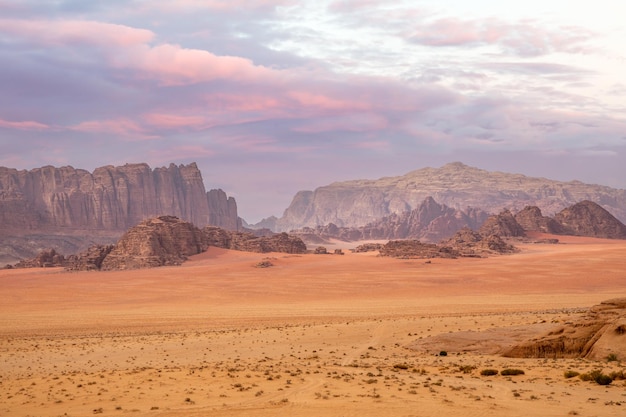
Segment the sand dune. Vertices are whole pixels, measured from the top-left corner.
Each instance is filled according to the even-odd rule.
[[[87,415],[186,416],[440,416],[496,415],[501,416],[622,415],[626,406],[626,387],[622,380],[606,386],[563,377],[564,370],[623,370],[622,363],[581,360],[536,360],[503,358],[484,349],[467,350],[450,334],[472,335],[517,325],[521,329],[573,320],[585,309],[606,299],[626,296],[626,241],[560,237],[562,245],[525,244],[519,254],[491,258],[423,261],[380,258],[371,253],[339,255],[260,255],[212,248],[181,266],[137,271],[69,273],[59,269],[0,270],[0,416],[83,416]],[[481,369],[520,368],[526,372],[518,376],[480,376]],[[254,267],[266,257],[275,265],[269,268]],[[509,337],[519,336],[514,327],[509,329]]]

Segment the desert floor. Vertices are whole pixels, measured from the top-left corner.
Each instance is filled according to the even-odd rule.
[[[623,416],[626,411],[626,386],[622,380],[607,386],[564,377],[564,371],[625,370],[623,363],[580,359],[512,359],[493,354],[500,346],[528,335],[526,331],[577,319],[585,309],[606,299],[626,296],[626,242],[560,237],[562,244],[523,244],[519,254],[478,259],[438,260],[402,260],[377,257],[375,253],[354,254],[345,249],[346,255],[266,255],[211,249],[180,266],[137,271],[70,273],[60,269],[0,270],[0,416],[243,416],[540,416]],[[481,369],[518,368],[526,373],[518,376],[480,376]],[[255,267],[266,257],[275,265],[268,268]]]

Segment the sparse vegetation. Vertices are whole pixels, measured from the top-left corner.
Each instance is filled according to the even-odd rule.
[[[587,373],[580,374],[579,378],[584,381],[593,381],[600,385],[608,385],[612,383],[613,379],[609,375],[603,374],[601,370],[594,370]]]
[[[616,354],[612,353],[606,357],[606,360],[609,362],[615,361],[618,361],[618,356]]]
[[[495,369],[484,369],[479,373],[483,376],[493,376],[498,375],[499,371]]]
[[[504,376],[509,376],[524,375],[525,373],[523,370],[519,369],[508,368],[501,371],[500,374]]]
[[[580,375],[580,373],[576,371],[572,370],[568,370],[564,372],[564,377],[568,379],[571,378],[575,377]]]

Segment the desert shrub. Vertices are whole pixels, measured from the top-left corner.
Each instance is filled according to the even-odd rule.
[[[600,385],[607,385],[611,384],[613,380],[612,379],[609,375],[602,374],[595,378],[595,382]]]
[[[600,370],[594,370],[587,373],[582,374],[578,377],[584,381],[593,381],[601,385],[609,385],[613,380],[611,376],[603,374]]]
[[[440,351],[439,356],[446,356],[448,355],[447,351]]]
[[[479,373],[483,376],[491,376],[498,375],[499,371],[495,369],[484,369]]]
[[[525,373],[523,370],[519,369],[514,369],[509,368],[505,369],[500,372],[502,376],[507,376],[524,375]]]
[[[614,380],[622,380],[626,379],[626,375],[623,370],[619,370],[621,371],[614,371],[609,374],[610,377]]]
[[[617,361],[618,359],[617,355],[613,353],[610,353],[606,358],[607,361],[609,362],[613,361]]]
[[[459,371],[464,372],[462,373],[468,374],[472,372],[476,367],[472,365],[462,365],[460,366],[459,367]]]
[[[409,369],[409,365],[402,363],[398,363],[400,364],[395,364],[394,367],[396,369],[406,370]]]
[[[568,370],[564,372],[564,377],[569,379],[580,375],[580,373],[576,371],[570,370]]]

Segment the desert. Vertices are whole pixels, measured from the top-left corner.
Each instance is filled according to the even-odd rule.
[[[331,255],[239,252],[212,247],[179,266],[123,271],[68,272],[60,268],[9,269],[0,271],[0,415],[5,416],[206,416],[319,416],[434,416],[438,415],[559,416],[622,416],[626,400],[626,384],[619,378],[607,386],[564,376],[565,371],[623,374],[623,351],[616,351],[613,358],[514,358],[501,355],[502,348],[554,326],[574,322],[593,305],[626,295],[626,241],[560,236],[558,244],[518,243],[519,253],[485,258],[434,259],[402,259],[379,257],[376,252],[353,253],[344,245],[343,256]],[[520,369],[522,375],[481,375],[487,370]],[[535,233],[536,241],[551,237]],[[258,267],[264,261],[271,267]]]

